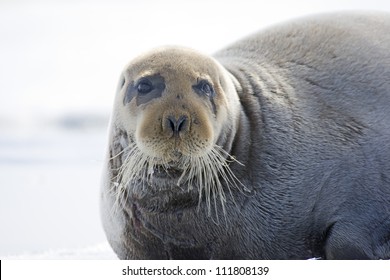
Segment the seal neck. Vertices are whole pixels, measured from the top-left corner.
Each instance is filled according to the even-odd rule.
[[[252,163],[258,159],[253,158],[260,151],[250,151],[254,147],[260,148],[259,142],[262,142],[262,131],[264,131],[263,118],[262,114],[263,108],[259,96],[263,90],[261,84],[254,80],[253,75],[251,75],[251,65],[236,65],[232,63],[223,65],[230,75],[239,99],[240,113],[237,118],[236,130],[231,144],[230,151],[232,155],[236,156],[237,160],[244,164],[246,166]]]

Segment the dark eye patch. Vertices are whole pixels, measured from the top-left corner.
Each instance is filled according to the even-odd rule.
[[[192,86],[192,87],[197,94],[201,96],[207,96],[211,104],[214,114],[216,114],[216,106],[214,101],[215,93],[214,89],[212,85],[209,81],[203,79],[203,80],[198,81],[197,84]]]
[[[161,97],[162,93],[165,89],[165,80],[161,75],[157,74],[143,77],[134,82],[131,83],[127,88],[123,103],[125,105],[130,102],[131,102],[134,97],[136,98],[136,102],[137,106],[144,104],[156,98]]]

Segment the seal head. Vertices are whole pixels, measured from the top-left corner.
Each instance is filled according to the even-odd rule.
[[[115,195],[122,195],[124,191],[145,208],[167,210],[174,200],[175,208],[181,194],[185,198],[186,204],[197,204],[204,194],[210,206],[210,193],[219,194],[222,203],[225,199],[225,194],[222,188],[221,177],[236,184],[234,176],[230,171],[227,162],[231,158],[228,153],[234,137],[239,111],[239,102],[230,74],[212,58],[188,49],[168,47],[158,49],[137,58],[129,64],[123,72],[118,89],[115,104],[115,129],[112,135],[114,142],[118,143],[111,152],[113,176],[118,188]],[[149,203],[152,198],[155,203]]]

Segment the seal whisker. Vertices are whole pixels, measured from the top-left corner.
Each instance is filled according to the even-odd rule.
[[[199,156],[191,155],[182,159],[179,165],[182,170],[182,172],[176,183],[177,186],[188,185],[188,190],[192,189],[196,185],[198,189],[198,206],[199,208],[204,193],[208,216],[212,216],[211,210],[213,207],[217,218],[218,216],[217,197],[221,206],[224,216],[226,216],[226,211],[225,204],[227,200],[226,193],[227,190],[235,204],[232,188],[240,190],[245,187],[235,175],[230,168],[230,164],[233,162],[244,165],[218,145],[214,145],[208,152]],[[158,168],[163,168],[168,174],[170,166],[166,160],[159,160],[144,153],[139,149],[135,143],[132,143],[119,153],[124,157],[122,165],[118,169],[118,174],[113,179],[114,184],[112,185],[111,190],[116,200],[116,206],[121,201],[127,199],[125,190],[134,182],[136,186],[140,184],[142,192],[146,191],[146,186],[151,184],[154,178],[154,170]],[[222,184],[222,180],[227,184]]]

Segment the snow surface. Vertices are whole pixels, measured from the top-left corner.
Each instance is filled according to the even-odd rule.
[[[100,222],[99,211],[99,180],[105,151],[107,123],[119,74],[125,64],[134,56],[153,47],[169,44],[176,44],[191,47],[207,53],[211,53],[244,36],[271,24],[300,16],[319,12],[356,9],[383,10],[390,11],[390,0],[362,0],[290,1],[284,0],[262,1],[239,0],[235,1],[177,0],[122,1],[62,0],[58,1],[38,0],[1,0],[0,8],[0,258],[27,259],[112,259],[116,258],[106,241]]]
[[[2,259],[13,260],[110,260],[117,259],[117,257],[112,250],[108,243],[109,242],[105,242],[91,246],[83,248],[73,249],[61,249],[44,251],[39,253],[33,254],[26,253],[18,255],[3,256]]]

